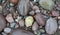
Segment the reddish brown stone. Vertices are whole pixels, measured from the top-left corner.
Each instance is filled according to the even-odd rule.
[[[41,13],[39,14],[37,14],[33,17],[35,17],[35,19],[39,25],[44,26],[45,24],[45,19]]]

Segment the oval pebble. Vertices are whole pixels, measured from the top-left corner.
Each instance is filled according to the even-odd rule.
[[[29,8],[29,0],[20,0],[18,4],[17,9],[20,15],[24,16],[27,15]]]
[[[34,17],[38,24],[42,26],[46,25],[45,24],[45,19],[41,13],[37,14],[34,16]]]
[[[4,16],[0,14],[0,33],[6,26],[6,22]]]
[[[32,26],[34,20],[32,16],[28,16],[27,18],[26,16],[25,23],[26,27]]]
[[[11,28],[5,28],[4,31],[6,33],[11,33]]]
[[[48,34],[54,34],[56,32],[58,25],[57,26],[57,21],[53,18],[49,18],[46,23],[45,29]]]

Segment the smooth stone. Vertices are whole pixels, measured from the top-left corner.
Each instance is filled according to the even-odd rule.
[[[11,31],[11,28],[5,28],[4,31],[6,33],[11,33],[12,29]]]
[[[6,20],[11,23],[12,22],[14,22],[14,18],[13,20],[12,14],[8,14],[6,17]]]
[[[32,29],[33,31],[37,31],[38,30],[38,26],[37,22],[34,22],[33,26],[32,24]]]
[[[18,30],[14,30],[11,34],[12,35],[34,35],[34,34],[28,31],[17,29]]]
[[[32,25],[34,21],[33,17],[31,16],[27,16],[25,19],[25,23],[26,27],[32,26]]]
[[[6,26],[6,21],[3,15],[1,13],[0,15],[0,33]]]
[[[44,26],[45,24],[45,19],[41,13],[37,14],[34,16],[34,17],[36,21],[39,25]]]
[[[57,11],[52,11],[52,16],[57,16],[58,17],[59,16],[59,12]]]
[[[20,0],[18,4],[17,9],[20,15],[24,16],[28,14],[29,6],[29,0]]]
[[[20,27],[24,27],[25,22],[23,22],[25,21],[21,19],[19,22]]]
[[[39,3],[41,7],[48,10],[52,10],[54,7],[54,2],[51,0],[40,0]]]
[[[39,10],[39,7],[35,5],[35,6],[32,7],[33,10]]]
[[[58,27],[57,21],[53,18],[49,18],[46,23],[45,29],[48,34],[54,34],[56,31]]]

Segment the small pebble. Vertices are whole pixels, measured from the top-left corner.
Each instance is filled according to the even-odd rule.
[[[5,28],[4,31],[6,33],[11,33],[11,28]]]
[[[9,22],[14,22],[14,20],[12,16],[12,14],[9,14],[6,16],[6,20]]]
[[[24,27],[25,22],[23,21],[25,20],[20,20],[19,23],[20,27]]]
[[[16,23],[12,22],[14,23],[10,23],[10,27],[13,28],[15,28]]]
[[[36,9],[38,10],[35,10],[36,15],[37,14],[40,13],[40,10]]]
[[[59,12],[57,11],[52,11],[52,16],[57,16],[58,17],[59,16]]]
[[[31,8],[34,10],[39,10],[38,5],[37,7],[36,5]]]
[[[32,26],[32,25],[34,21],[33,17],[31,16],[29,16],[25,18],[25,23],[26,27]]]
[[[34,15],[35,13],[36,12],[32,11],[28,13],[31,15]]]

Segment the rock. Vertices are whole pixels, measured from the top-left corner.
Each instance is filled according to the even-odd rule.
[[[25,23],[26,27],[32,26],[34,20],[32,16],[28,16],[27,18],[26,16]]]
[[[40,13],[40,10],[36,9],[38,10],[35,10],[36,15],[37,14]]]
[[[5,28],[4,31],[6,33],[11,33],[11,28]]]
[[[0,33],[6,26],[6,21],[3,15],[0,14]]]
[[[29,13],[30,15],[34,15],[36,13],[34,11],[30,11]]]
[[[19,0],[10,0],[10,2],[16,5],[17,3],[18,5]]]
[[[29,8],[29,0],[20,0],[18,4],[17,9],[20,15],[24,16],[27,15]]]
[[[24,27],[25,22],[23,21],[25,20],[20,20],[19,23],[20,27]]]
[[[22,16],[17,16],[17,19],[14,20],[17,22],[19,22],[22,18]]]
[[[41,13],[37,14],[34,16],[34,17],[38,24],[42,26],[46,25],[45,24],[45,19]]]
[[[58,17],[59,16],[59,12],[57,11],[52,11],[52,16],[54,16]]]
[[[33,26],[32,24],[32,29],[33,31],[37,31],[38,30],[38,26],[37,22],[34,22]]]
[[[6,20],[9,22],[14,22],[14,20],[12,16],[12,14],[9,14],[6,16]]]
[[[52,10],[54,7],[54,2],[51,0],[40,0],[39,3],[41,7],[48,10]]]
[[[38,26],[37,22],[34,22],[33,26],[32,24],[32,29],[34,32],[34,34],[37,34],[37,31],[39,26]]]
[[[39,7],[35,5],[35,6],[32,7],[33,10],[39,10]]]
[[[28,31],[22,30],[16,29],[18,30],[14,30],[11,34],[12,35],[34,35],[34,34]]]
[[[37,35],[41,35],[41,32],[39,31],[38,30]]]
[[[16,24],[17,23],[13,22],[11,24],[10,22],[10,27],[13,28],[15,28]]]
[[[54,34],[56,32],[58,25],[57,26],[57,21],[53,18],[49,18],[46,23],[45,29],[48,34]]]
[[[17,29],[19,26],[17,23],[13,22],[11,24],[10,22],[10,27],[13,29]]]

